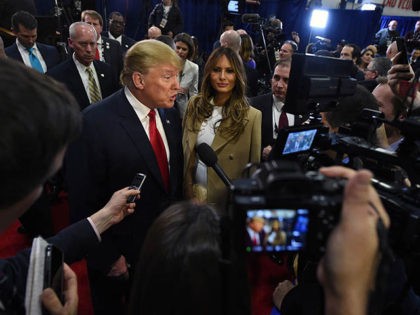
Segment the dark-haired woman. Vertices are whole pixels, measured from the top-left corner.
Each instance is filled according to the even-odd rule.
[[[229,48],[220,47],[211,54],[205,66],[202,85],[200,93],[191,99],[188,105],[183,124],[184,178],[184,192],[186,198],[193,198],[213,205],[222,213],[225,209],[227,190],[222,181],[211,168],[207,168],[205,164],[198,158],[195,149],[198,144],[205,143],[211,146],[217,156],[219,164],[231,180],[240,178],[243,170],[249,162],[260,162],[261,128],[261,112],[250,106],[245,95],[245,71],[239,55]]]
[[[180,88],[179,92],[177,96],[177,101],[176,103],[182,119],[185,114],[186,107],[190,98],[198,93],[198,89],[199,71],[198,65],[194,63],[190,60],[194,52],[194,44],[192,40],[190,35],[186,33],[180,33],[175,36],[174,41],[176,49],[177,54],[181,59],[183,63],[183,68],[179,78],[180,84]]]

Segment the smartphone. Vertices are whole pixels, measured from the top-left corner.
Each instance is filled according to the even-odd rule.
[[[63,288],[64,284],[63,263],[63,254],[60,249],[55,246],[51,244],[48,244],[45,250],[44,280],[44,284],[43,288],[52,288],[57,295],[60,300],[63,305],[64,303]]]
[[[247,234],[244,243],[246,252],[294,252],[302,250],[305,246],[309,223],[309,209],[275,208],[277,209],[246,209],[246,216],[245,229]]]
[[[398,37],[396,38],[397,48],[400,53],[401,51],[401,53],[398,59],[398,64],[406,64],[410,63],[408,61],[407,49],[404,38],[400,37]]]
[[[136,189],[140,191],[143,184],[146,178],[146,175],[142,173],[136,173],[130,185],[130,188]],[[127,198],[127,202],[130,203],[135,202],[136,198],[136,195],[134,195]]]

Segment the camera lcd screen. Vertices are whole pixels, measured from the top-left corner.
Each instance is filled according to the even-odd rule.
[[[284,155],[301,152],[308,151],[311,147],[318,129],[312,129],[310,130],[306,130],[294,132],[290,132],[287,137],[282,153]]]
[[[255,209],[247,210],[246,217],[246,227],[245,246],[246,252],[271,252],[298,251],[304,248],[309,222],[308,209],[278,209]]]
[[[232,14],[236,14],[237,15],[242,14],[243,8],[243,0],[231,0],[229,1],[228,2],[228,8],[227,6],[228,13]]]

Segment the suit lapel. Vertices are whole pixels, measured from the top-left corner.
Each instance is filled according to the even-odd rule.
[[[170,155],[169,166],[170,164],[170,186],[173,191],[173,184],[179,181],[175,178],[177,173],[175,170],[176,167],[179,167],[176,162],[176,154],[179,149],[177,145],[179,141],[178,141],[177,137],[179,136],[175,129],[177,124],[173,119],[179,119],[178,113],[176,110],[176,115],[169,115],[169,111],[163,109],[159,109],[159,114],[161,118],[162,123],[168,144]]]
[[[134,110],[130,104],[125,96],[123,88],[119,95],[121,99],[116,105],[118,113],[121,119],[120,122],[121,127],[125,130],[131,139],[139,154],[143,157],[149,171],[152,175],[160,184],[162,188],[164,187],[162,178],[160,172],[153,149],[151,145],[148,137],[145,131]]]
[[[219,151],[220,150],[228,143],[233,139],[233,136],[230,136],[226,137],[225,135],[221,135],[219,130],[221,129],[219,127],[216,132],[215,137],[211,146],[215,152]],[[229,118],[228,120],[223,122],[222,124],[225,125],[231,124]]]
[[[73,87],[74,89],[84,100],[80,100],[85,104],[89,104],[90,102],[89,98],[87,94],[81,78],[73,59],[69,59],[69,65],[70,71],[73,73],[69,73],[69,76],[68,76],[71,81],[69,85]]]
[[[102,98],[104,98],[104,92],[106,89],[105,85],[106,79],[106,75],[104,72],[102,67],[101,66],[100,62],[96,61],[94,61],[94,66],[97,73],[98,79],[102,94]]]

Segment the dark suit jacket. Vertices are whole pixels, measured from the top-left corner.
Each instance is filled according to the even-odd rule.
[[[163,28],[159,26],[163,17],[164,9],[162,3],[158,3],[151,12],[149,16],[148,25],[149,29],[153,25],[160,28],[162,32],[162,34],[167,35],[171,30],[174,36],[179,33],[183,30],[183,21],[179,7],[175,5],[173,5],[168,14],[166,26]]]
[[[262,112],[262,128],[261,133],[262,139],[261,144],[263,149],[264,148],[269,145],[274,145],[273,132],[274,128],[273,123],[272,113],[273,99],[273,93],[268,93],[262,95],[251,98],[250,101],[251,105]],[[306,121],[307,117],[299,116],[295,115],[295,120],[294,125],[299,125]]]
[[[0,259],[0,299],[7,311],[6,314],[14,314],[19,309],[23,310],[26,287],[26,281],[29,264],[30,248],[19,252],[16,256],[5,259]],[[66,263],[70,264],[83,258],[89,251],[98,246],[99,242],[95,233],[89,222],[85,219],[66,228],[53,237],[48,239],[48,242],[54,244],[62,250],[64,254],[64,258]]]
[[[78,102],[82,110],[90,104],[89,98],[83,84],[76,66],[72,58],[65,61],[47,72],[47,75],[65,84]],[[119,86],[115,74],[109,65],[99,61],[94,61],[94,66],[98,75],[99,83],[103,99],[118,90]]]
[[[114,261],[123,254],[130,264],[134,264],[138,258],[138,254],[148,229],[157,216],[174,201],[181,199],[183,162],[181,144],[181,128],[179,114],[175,108],[163,110],[166,116],[162,120],[170,151],[170,192],[165,191],[154,152],[146,133],[134,110],[125,96],[123,88],[116,93],[100,102],[89,107],[83,111],[84,117],[83,131],[81,136],[69,149],[66,162],[66,170],[69,193],[70,213],[73,221],[90,214],[95,210],[104,206],[112,194],[117,190],[130,185],[134,175],[138,172],[144,173],[147,177],[141,191],[141,197],[137,202],[136,212],[104,234],[100,250],[88,258],[89,267],[102,271],[105,275]]]
[[[102,37],[103,53],[104,61],[111,66],[117,77],[119,77],[121,70],[122,72],[123,62],[123,55],[121,46],[118,41],[106,37]]]
[[[60,55],[56,47],[40,43],[36,43],[37,47],[39,50],[45,62],[47,67],[47,71],[48,71],[52,68],[60,63],[61,61]],[[23,60],[21,55],[15,41],[15,43],[5,49],[6,54],[7,56],[16,60],[23,63]]]
[[[121,44],[122,52],[124,55],[126,51],[137,42],[133,39],[123,34],[121,38]],[[107,37],[105,38],[109,38],[108,32],[101,32],[102,38]]]

